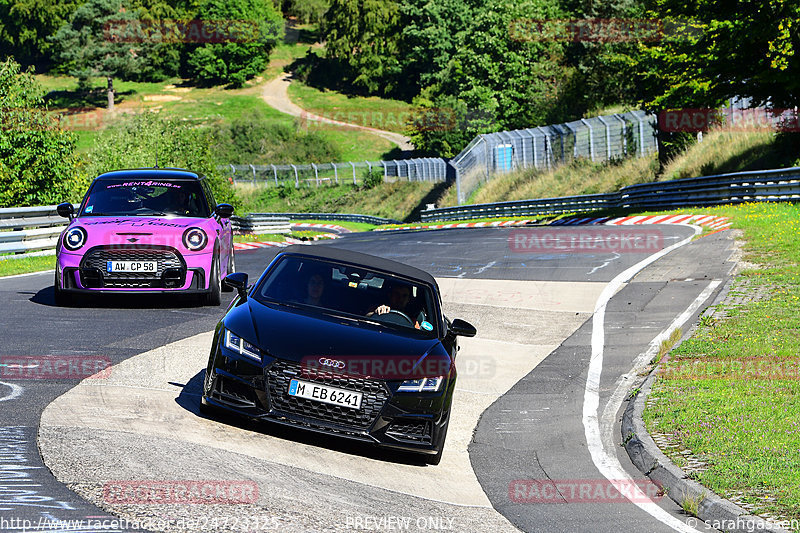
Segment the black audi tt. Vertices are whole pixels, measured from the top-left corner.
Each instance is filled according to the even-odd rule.
[[[231,273],[223,282],[239,292],[216,329],[204,382],[201,409],[206,414],[228,412],[423,454],[429,464],[439,464],[446,435],[456,379],[455,359],[458,348],[457,336],[475,336],[475,328],[463,320],[449,321],[442,313],[438,284],[429,273],[397,262],[327,246],[290,246],[277,255],[250,289],[246,273]]]

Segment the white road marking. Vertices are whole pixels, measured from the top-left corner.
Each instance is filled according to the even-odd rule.
[[[482,273],[486,270],[492,267],[496,264],[496,261],[492,261],[480,268],[475,272],[475,276]]]
[[[0,385],[2,385],[10,388],[11,390],[9,394],[0,398],[0,402],[13,400],[21,396],[24,391],[23,387],[15,384],[0,382]]]
[[[622,467],[615,454],[613,447],[607,449],[604,445],[598,417],[600,377],[602,372],[604,349],[604,322],[606,306],[613,295],[638,272],[672,251],[692,241],[693,237],[702,231],[700,227],[692,226],[695,234],[668,247],[625,270],[614,278],[602,292],[596,304],[593,320],[591,343],[591,356],[585,391],[583,409],[583,422],[588,448],[594,464],[602,474],[623,494],[633,503],[659,521],[677,531],[688,533],[696,530],[670,514],[655,503],[636,485],[633,479]]]
[[[621,257],[621,256],[618,252],[614,252],[614,256],[608,259],[601,265],[595,267],[586,275],[590,275],[595,273],[596,271],[601,269],[607,266],[612,262],[617,259]]]

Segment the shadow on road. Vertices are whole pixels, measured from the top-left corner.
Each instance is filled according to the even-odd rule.
[[[175,401],[181,407],[199,417],[206,418],[246,431],[258,433],[286,441],[291,441],[312,446],[323,448],[342,453],[364,457],[382,461],[421,467],[427,466],[422,457],[416,454],[398,451],[381,449],[366,443],[358,442],[335,436],[318,434],[308,430],[286,426],[276,423],[251,419],[231,413],[216,414],[211,416],[200,413],[200,401],[205,370],[201,370],[188,382],[184,386]]]

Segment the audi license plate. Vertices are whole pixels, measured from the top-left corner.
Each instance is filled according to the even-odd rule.
[[[356,392],[298,380],[292,378],[288,393],[289,395],[353,409],[359,409],[362,401],[362,393]]]
[[[107,272],[121,272],[134,273],[138,272],[153,273],[157,272],[157,261],[107,261]]]

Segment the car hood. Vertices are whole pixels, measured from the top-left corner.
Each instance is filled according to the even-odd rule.
[[[344,362],[346,366],[334,369],[347,373],[386,379],[412,379],[420,375],[409,375],[410,371],[419,372],[426,368],[426,375],[450,373],[452,361],[438,338],[420,338],[339,317],[299,309],[263,304],[252,299],[246,301],[233,307],[224,319],[224,326],[235,334],[257,345],[267,356],[296,362],[318,368],[321,359],[332,360],[337,364]]]
[[[208,224],[209,219],[182,217],[119,217],[115,216],[99,217],[81,217],[74,220],[69,227],[77,225],[84,227],[87,232],[87,241],[88,247],[100,245],[129,245],[144,244],[169,246],[179,249],[183,249],[182,238],[183,232],[190,227],[199,227],[204,229],[208,235],[211,230]]]

